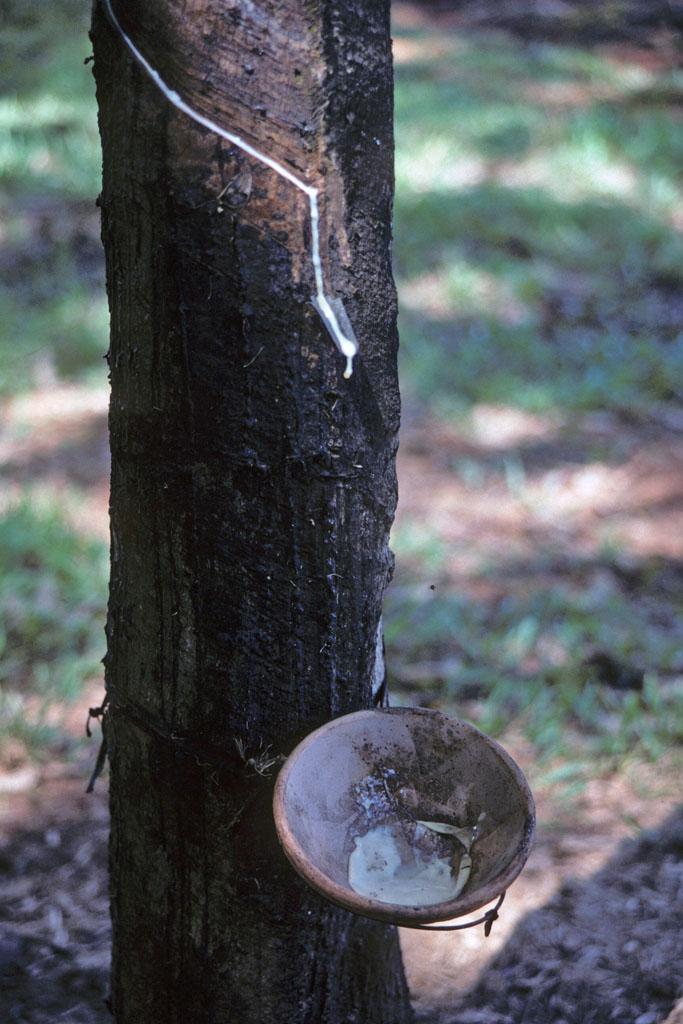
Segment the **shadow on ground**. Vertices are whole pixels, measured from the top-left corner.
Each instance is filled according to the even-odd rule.
[[[679,927],[683,912],[683,808],[679,808],[658,830],[646,831],[637,839],[622,843],[612,861],[586,881],[566,881],[554,898],[522,920],[503,949],[459,1006],[419,1010],[417,1019],[425,1024],[640,1024],[653,1024],[664,1019],[683,990],[683,933]]]
[[[567,881],[546,905],[526,916],[480,979],[457,1006],[428,1007],[425,1000],[417,1007],[417,1020],[426,1024],[635,1024],[654,1024],[664,1018],[683,989],[683,933],[678,925],[683,915],[683,811],[681,807],[661,826],[621,845],[610,863],[585,881]],[[109,947],[106,863],[106,808],[100,797],[82,808],[82,817],[16,832],[0,848],[0,990],[3,994],[2,1020],[38,1024],[62,1020],[75,1024],[103,1024],[109,1018],[104,1002],[107,986]]]
[[[45,1024],[62,1021],[72,1024],[106,1024],[111,1018],[104,1003],[108,990],[110,935],[106,869],[108,822],[103,796],[85,798],[83,781],[79,778],[75,791],[55,792],[51,811],[41,827],[18,830],[0,845],[0,1018],[4,1023]],[[68,809],[64,802],[68,794]]]

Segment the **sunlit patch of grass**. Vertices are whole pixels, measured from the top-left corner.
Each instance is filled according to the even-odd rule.
[[[56,734],[50,722],[56,709],[79,695],[86,680],[101,673],[100,661],[105,648],[103,628],[106,601],[107,557],[105,545],[80,536],[69,525],[59,502],[27,496],[4,511],[0,516],[0,747],[12,737],[26,743],[43,742]]]
[[[401,332],[403,381],[406,392],[443,416],[456,415],[473,402],[502,402],[539,410],[553,407],[643,409],[651,403],[680,399],[683,341],[675,299],[683,288],[683,242],[677,228],[683,216],[679,171],[683,152],[680,112],[683,78],[676,69],[657,71],[566,46],[529,45],[501,34],[457,35],[457,46],[449,49],[435,33],[405,32],[416,58],[407,53],[397,67],[397,181],[395,265],[402,305]],[[430,38],[437,47],[432,61],[426,59]]]
[[[400,523],[395,525],[392,531],[392,547],[399,551],[406,564],[414,564],[427,574],[438,573],[443,565],[447,555],[447,548],[437,531],[427,522],[404,518]]]
[[[19,99],[15,98],[0,100],[0,186],[6,195],[14,196],[39,191],[42,195],[95,196],[99,189],[101,169],[95,111],[91,100],[65,101],[52,93]]]
[[[512,726],[522,731],[542,760],[583,756],[584,760],[593,756],[621,761],[628,755],[653,760],[683,744],[683,688],[667,690],[656,676],[647,676],[642,692],[617,692],[588,680],[583,682],[568,677],[557,680],[551,686],[543,679],[532,680],[521,688],[518,680],[499,680],[479,707],[473,706],[471,717],[484,731],[501,736]]]

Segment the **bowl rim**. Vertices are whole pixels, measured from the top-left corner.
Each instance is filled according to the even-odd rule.
[[[520,873],[529,855],[535,827],[535,805],[528,783],[521,769],[501,745],[469,723],[434,709],[416,708],[378,708],[357,711],[332,719],[306,736],[292,751],[279,772],[273,795],[273,811],[278,839],[288,860],[300,876],[323,897],[349,911],[378,920],[408,927],[448,920],[463,916],[481,908],[500,896]],[[519,787],[525,811],[524,830],[515,854],[502,871],[472,893],[464,893],[454,899],[422,907],[411,907],[387,903],[361,895],[333,880],[312,863],[290,826],[286,809],[287,787],[299,757],[320,739],[352,721],[360,723],[380,714],[438,719],[446,723],[454,723],[482,742],[502,761]]]

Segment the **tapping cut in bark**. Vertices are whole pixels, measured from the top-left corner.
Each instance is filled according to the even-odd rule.
[[[306,183],[270,155],[259,151],[244,139],[208,118],[185,101],[178,92],[168,86],[157,70],[147,59],[123,29],[115,13],[110,0],[102,0],[110,22],[134,57],[166,98],[173,106],[209,131],[214,133],[265,165],[308,196],[311,237],[311,261],[314,273],[316,293],[311,300],[339,352],[345,357],[344,379],[350,378],[353,370],[353,360],[358,352],[358,344],[341,298],[325,294],[324,277],[320,246],[320,214],[319,189]]]

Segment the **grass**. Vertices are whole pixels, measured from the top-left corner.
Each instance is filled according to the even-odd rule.
[[[108,308],[102,280],[85,277],[67,248],[52,244],[50,253],[41,260],[32,250],[26,265],[5,272],[4,283],[0,283],[0,303],[2,310],[0,325],[0,396],[7,396],[27,390],[47,380],[81,381],[101,384],[106,378],[106,368],[103,357],[107,347],[108,327]],[[33,251],[34,244],[32,240],[28,245]]]
[[[680,330],[683,205],[679,177],[683,146],[680,118],[681,72],[619,60],[599,50],[527,41],[500,33],[449,33],[397,27],[395,268],[401,300],[401,371],[404,396],[427,416],[458,424],[478,402],[570,416],[595,409],[646,416],[653,407],[681,402],[683,387],[683,337]],[[448,556],[447,544],[430,525],[402,520],[393,540],[398,556],[398,585],[390,592],[386,612],[388,654],[403,699],[466,707],[472,718],[495,735],[521,729],[541,758],[565,757],[565,780],[576,781],[576,736],[587,757],[641,750],[651,757],[683,737],[681,698],[670,681],[680,670],[681,637],[670,624],[683,603],[677,584],[668,591],[657,566],[646,566],[638,595],[626,591],[609,559],[601,574],[579,569],[565,582],[525,576],[526,566],[507,564],[510,581],[491,599],[469,597],[447,580],[428,590]],[[94,200],[100,188],[100,155],[87,33],[90,5],[83,0],[5,0],[3,35],[4,96],[0,100],[0,396],[11,396],[47,380],[104,381],[107,315]],[[101,658],[106,570],[104,549],[77,535],[56,503],[43,506],[26,499],[0,516],[0,611],[4,624],[0,661],[0,735],[32,743],[48,738],[53,709],[79,692]],[[597,651],[641,671],[643,686],[637,691],[606,686],[590,656]],[[476,490],[492,471],[503,473],[511,489],[524,485],[513,454],[496,470],[464,454],[455,469]],[[409,685],[404,675],[419,664],[437,666]],[[499,584],[489,566],[478,567],[480,579]]]
[[[657,601],[637,600],[624,593],[606,565],[579,584],[545,586],[532,583],[484,601],[474,601],[439,586],[429,592],[424,583],[404,583],[390,592],[386,610],[386,641],[398,691],[415,700],[459,707],[485,731],[498,736],[513,728],[524,734],[541,758],[562,756],[575,758],[579,747],[585,756],[622,756],[637,749],[651,758],[659,756],[668,747],[683,742],[683,690],[677,680],[683,674],[682,589]],[[417,664],[419,685],[405,684],[411,677]],[[425,665],[425,674],[420,679],[419,664]]]
[[[61,0],[54,4],[9,0],[4,4],[3,45],[4,96],[0,97],[0,216],[2,223],[0,258],[0,396],[14,394],[49,379],[77,380],[107,377],[102,357],[107,348],[108,316],[103,287],[103,261],[94,202],[100,187],[101,166],[93,77],[83,60],[91,52],[88,37],[89,5],[79,0]]]
[[[49,4],[36,0],[4,0],[3,51],[4,94],[0,102],[0,194],[4,197],[54,197],[62,201],[70,198],[94,200],[99,188],[101,168],[93,78],[91,69],[83,63],[92,51],[88,36],[90,6],[82,0],[62,0]]]
[[[419,56],[398,63],[396,98],[397,143],[396,270],[402,302],[401,327],[404,392],[443,417],[459,416],[477,401],[513,404],[529,409],[645,411],[651,404],[680,399],[683,388],[683,335],[671,301],[683,288],[682,196],[678,173],[683,152],[680,107],[683,78],[676,70],[653,71],[571,47],[534,44],[494,34],[453,36],[450,46],[429,33],[398,31],[398,38]],[[436,47],[441,59],[419,59]]]
[[[0,399],[58,380],[81,381],[107,379],[102,356],[107,347],[108,320],[95,200],[100,186],[101,163],[92,73],[83,63],[91,50],[88,38],[89,5],[81,0],[59,0],[51,5],[34,0],[5,0],[3,7],[3,93],[0,104]],[[82,692],[85,680],[101,673],[107,569],[105,547],[80,536],[69,524],[61,496],[38,498],[30,488],[23,499],[0,514],[0,756],[16,743],[36,754],[64,738],[58,726],[63,709]]]
[[[402,391],[411,409],[468,437],[468,414],[479,404],[515,407],[571,424],[588,411],[645,421],[654,410],[679,407],[683,396],[683,339],[680,297],[683,292],[683,200],[679,172],[683,152],[681,71],[639,63],[602,50],[535,42],[497,32],[452,33],[395,25],[397,170],[395,264],[400,303]],[[385,606],[388,658],[397,699],[456,709],[494,735],[523,734],[543,765],[560,759],[563,785],[578,786],[589,776],[591,763],[634,755],[655,758],[683,741],[683,636],[680,630],[683,580],[679,569],[643,559],[635,585],[627,584],[620,572],[618,553],[605,550],[586,565],[578,554],[561,570],[555,551],[538,550],[532,566],[505,552],[506,535],[494,565],[480,562],[456,581],[448,574],[449,547],[427,511],[421,520],[400,518],[393,537],[398,577]],[[448,467],[443,452],[438,465],[475,491],[499,479],[521,506],[526,488],[525,463],[512,452],[464,452]],[[596,462],[606,457],[596,437]],[[538,529],[534,507],[525,516]],[[458,504],[452,514],[468,515]]]
[[[70,527],[60,504],[27,496],[0,515],[0,753],[9,740],[18,740],[33,751],[59,736],[57,711],[81,694],[85,682],[101,673],[100,661],[104,652],[104,620],[108,571],[106,545],[84,538]]]

